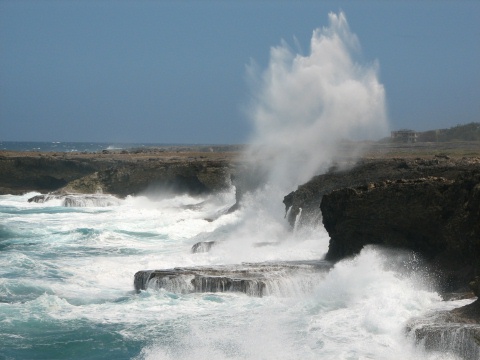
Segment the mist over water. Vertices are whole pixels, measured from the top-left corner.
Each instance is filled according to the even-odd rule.
[[[356,35],[351,33],[344,12],[337,14],[329,13],[329,26],[313,30],[308,54],[304,55],[295,52],[284,42],[270,50],[270,60],[266,69],[260,70],[253,62],[247,69],[252,89],[252,100],[248,115],[254,126],[250,144],[243,156],[253,169],[251,176],[258,187],[241,199],[244,210],[243,218],[237,228],[226,237],[226,243],[231,249],[225,253],[244,254],[255,250],[246,247],[257,242],[277,242],[298,241],[315,239],[325,253],[328,246],[328,235],[318,229],[301,229],[292,233],[288,223],[284,219],[285,211],[282,202],[284,196],[316,175],[323,173],[332,163],[345,157],[355,158],[361,154],[361,145],[351,141],[377,138],[385,134],[388,127],[384,86],[378,80],[378,66],[376,62],[362,63],[360,45]]]
[[[365,140],[378,138],[385,134],[388,126],[384,88],[378,78],[378,62],[364,63],[360,62],[361,54],[360,44],[355,34],[350,31],[345,14],[341,11],[339,14],[329,13],[329,26],[314,30],[310,43],[310,52],[305,55],[295,53],[285,42],[270,49],[270,61],[266,70],[262,72],[253,64],[249,66],[248,73],[253,89],[253,99],[249,115],[253,123],[254,131],[247,157],[260,160],[261,166],[268,167],[271,181],[287,190],[306,181],[323,169],[341,154],[341,140]]]

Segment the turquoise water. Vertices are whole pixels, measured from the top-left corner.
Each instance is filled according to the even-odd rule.
[[[129,197],[115,206],[68,208],[55,201],[37,204],[26,201],[35,193],[18,196],[0,195],[0,359],[331,359],[397,359],[400,353],[411,359],[446,359],[445,354],[426,354],[404,335],[404,324],[412,317],[443,306],[438,294],[420,281],[392,268],[392,257],[377,249],[368,249],[356,258],[339,263],[330,272],[282,279],[278,292],[259,298],[233,293],[178,294],[155,289],[134,293],[133,276],[138,270],[279,260],[309,260],[322,258],[328,245],[328,237],[323,229],[290,232],[284,221],[281,207],[277,215],[256,203],[263,199],[258,195],[245,199],[252,204],[239,212],[219,216],[235,201],[233,191],[208,197],[166,196],[154,200],[144,197]],[[224,240],[209,253],[191,254],[190,249],[196,241]],[[278,242],[275,246],[255,247],[255,242]],[[200,204],[192,210],[191,204]]]
[[[190,146],[183,144],[172,144],[150,143],[126,143],[104,142],[27,142],[5,141],[0,141],[0,150],[23,151],[55,152],[100,152],[103,150],[112,150],[155,147],[172,146]]]

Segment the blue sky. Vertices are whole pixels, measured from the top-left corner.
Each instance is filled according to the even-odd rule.
[[[308,53],[313,29],[328,26],[328,12],[344,11],[351,30],[357,35],[362,48],[361,61],[368,64],[378,60],[380,82],[384,85],[391,129],[412,128],[419,131],[456,125],[480,120],[480,1],[182,1],[0,1],[0,141],[75,141],[185,143],[243,143],[249,139],[251,124],[245,112],[251,95],[246,76],[246,67],[253,59],[261,69],[268,65],[270,48],[284,40],[299,53]]]

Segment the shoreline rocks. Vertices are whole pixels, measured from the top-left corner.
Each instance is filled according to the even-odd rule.
[[[480,213],[480,158],[474,157],[453,158],[442,155],[429,158],[402,158],[362,159],[356,164],[346,162],[333,167],[325,174],[316,176],[285,197],[286,216],[291,226],[318,226],[323,223],[331,238],[327,258],[334,261],[357,254],[368,243],[413,250],[421,254],[430,265],[437,270],[441,270],[446,291],[451,291],[456,287],[466,289],[469,281],[480,272],[480,226],[477,220]]]
[[[470,286],[477,299],[468,305],[448,311],[436,312],[419,319],[412,319],[406,328],[406,333],[427,350],[453,353],[467,360],[480,357],[480,255],[480,169],[478,158],[453,161],[447,158],[440,158],[429,164],[423,159],[390,161],[373,163],[364,163],[343,173],[335,172],[316,177],[285,198],[284,202],[290,209],[289,220],[292,224],[292,214],[299,213],[310,221],[322,221],[330,236],[329,249],[325,258],[334,262],[359,253],[364,246],[374,244],[399,249],[410,249],[421,255],[443,292],[465,291],[470,280],[477,276]],[[315,206],[320,202],[319,209]],[[307,213],[313,209],[313,214]]]
[[[134,287],[137,292],[150,289],[164,289],[172,293],[221,292],[241,292],[251,296],[260,297],[274,293],[282,294],[291,290],[291,286],[281,286],[289,283],[298,274],[297,281],[304,284],[305,291],[312,289],[311,276],[321,276],[333,265],[329,262],[321,260],[305,261],[266,262],[262,263],[245,263],[237,265],[220,265],[208,267],[179,268],[159,270],[148,270],[138,271],[134,277]],[[296,290],[303,285],[297,285]]]
[[[37,153],[0,151],[0,194],[22,194],[32,191],[37,191],[42,193],[69,194],[75,193],[90,194],[104,193],[124,197],[145,192],[166,191],[181,193],[197,194],[220,191],[231,186],[231,176],[236,172],[237,152],[228,152],[226,147],[225,151],[211,152],[199,152],[194,148],[173,152],[160,151],[163,149],[138,152],[116,151],[118,152],[107,151],[100,153]]]
[[[480,324],[475,324],[462,322],[452,321],[451,311],[446,311],[429,314],[421,318],[412,319],[406,327],[406,332],[407,336],[413,337],[416,344],[430,351],[437,351],[443,353],[452,353],[464,359],[478,359],[480,356]]]
[[[435,312],[420,318],[412,319],[406,327],[406,332],[408,336],[412,336],[417,344],[422,345],[425,349],[439,351],[443,353],[448,352],[453,353],[464,359],[475,359],[480,358],[480,277],[477,276],[469,285],[477,299],[473,302],[465,306],[448,311]]]
[[[470,280],[480,272],[480,185],[480,169],[466,172],[451,180],[440,177],[429,177],[407,180],[386,181],[369,184],[365,186],[339,189],[323,196],[321,204],[324,225],[331,238],[326,258],[333,261],[358,254],[365,245],[378,244],[389,247],[409,249],[421,255],[439,275],[442,288],[447,292],[465,288]]]
[[[379,183],[387,181],[406,180],[430,177],[441,177],[447,179],[454,179],[466,171],[480,168],[480,158],[472,157],[467,157],[456,159],[441,155],[425,158],[365,158],[355,162],[350,160],[335,164],[324,174],[316,176],[306,183],[301,185],[297,189],[286,196],[283,201],[285,205],[287,221],[293,227],[302,208],[302,214],[300,220],[300,225],[321,225],[322,219],[320,204],[324,195],[340,189],[367,186],[372,183]]]
[[[121,200],[112,195],[96,194],[89,195],[81,194],[45,194],[43,195],[37,195],[27,200],[29,202],[42,203],[56,200],[60,201],[62,206],[67,207],[103,207],[114,206],[119,205]]]
[[[444,295],[452,292],[467,293],[470,280],[477,276],[470,286],[474,292],[466,295],[478,297],[471,304],[449,311],[435,312],[418,319],[412,319],[406,327],[406,333],[425,349],[453,353],[467,360],[480,357],[480,232],[480,159],[476,157],[455,159],[448,156],[435,156],[431,158],[412,158],[364,159],[355,165],[348,163],[333,167],[325,174],[314,177],[284,198],[287,219],[292,227],[324,224],[330,238],[326,259],[335,262],[359,253],[364,246],[374,244],[395,249],[406,249],[415,251],[422,259],[423,269],[439,286]]]

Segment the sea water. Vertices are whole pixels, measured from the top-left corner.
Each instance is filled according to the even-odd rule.
[[[235,190],[203,197],[168,194],[128,197],[124,200],[98,203],[76,199],[75,207],[64,207],[60,199],[39,204],[27,202],[35,193],[18,196],[0,195],[0,359],[406,359],[453,359],[451,354],[427,353],[404,333],[409,319],[432,311],[460,306],[466,302],[443,302],[433,286],[416,271],[412,254],[387,252],[379,248],[367,247],[356,257],[338,262],[333,268],[315,273],[294,273],[269,282],[273,284],[265,297],[257,297],[239,293],[194,293],[152,288],[136,293],[132,282],[137,271],[179,267],[231,265],[247,262],[271,262],[301,260],[322,260],[328,248],[328,235],[321,225],[315,228],[302,228],[300,218],[293,232],[284,217],[283,197],[338,159],[340,139],[383,133],[387,128],[385,91],[378,79],[378,62],[358,63],[360,44],[348,26],[345,14],[329,14],[329,25],[313,32],[309,54],[294,54],[286,44],[272,48],[269,65],[265,71],[256,72],[253,65],[249,70],[254,88],[249,116],[254,128],[250,146],[245,155],[250,160],[264,157],[257,165],[268,174],[264,184],[255,192],[243,196],[240,210],[230,213],[226,211],[235,203]],[[216,241],[209,252],[191,253],[192,245],[202,241]],[[82,150],[77,145],[65,147],[61,151]],[[96,151],[93,145],[84,149]]]
[[[15,141],[0,141],[0,150],[12,151],[35,152],[86,152],[91,153],[100,152],[104,150],[114,150],[135,149],[150,148],[169,147],[180,146],[183,144],[171,144],[149,143],[123,143],[101,142],[66,142],[62,141],[46,142],[45,141],[39,142]]]
[[[323,228],[290,230],[283,220],[274,221],[270,211],[258,211],[254,201],[261,201],[261,196],[247,197],[244,208],[232,213],[225,212],[235,202],[234,189],[224,193],[201,197],[157,193],[156,197],[128,197],[111,206],[65,207],[57,200],[39,204],[26,201],[36,192],[18,196],[0,195],[0,359],[451,359],[451,355],[425,352],[404,334],[407,320],[430,311],[462,304],[445,303],[430,285],[413,272],[405,271],[405,255],[388,253],[378,248],[366,248],[357,257],[339,262],[332,268],[308,278],[297,275],[282,282],[279,286],[292,291],[273,291],[264,297],[253,297],[240,293],[182,293],[151,289],[137,293],[133,289],[133,275],[140,270],[267,261],[322,259],[328,247],[328,236]],[[192,253],[191,248],[197,241],[219,241],[208,253]],[[259,247],[254,245],[259,239],[273,244]],[[252,216],[248,213],[256,213],[256,223],[251,227]]]

